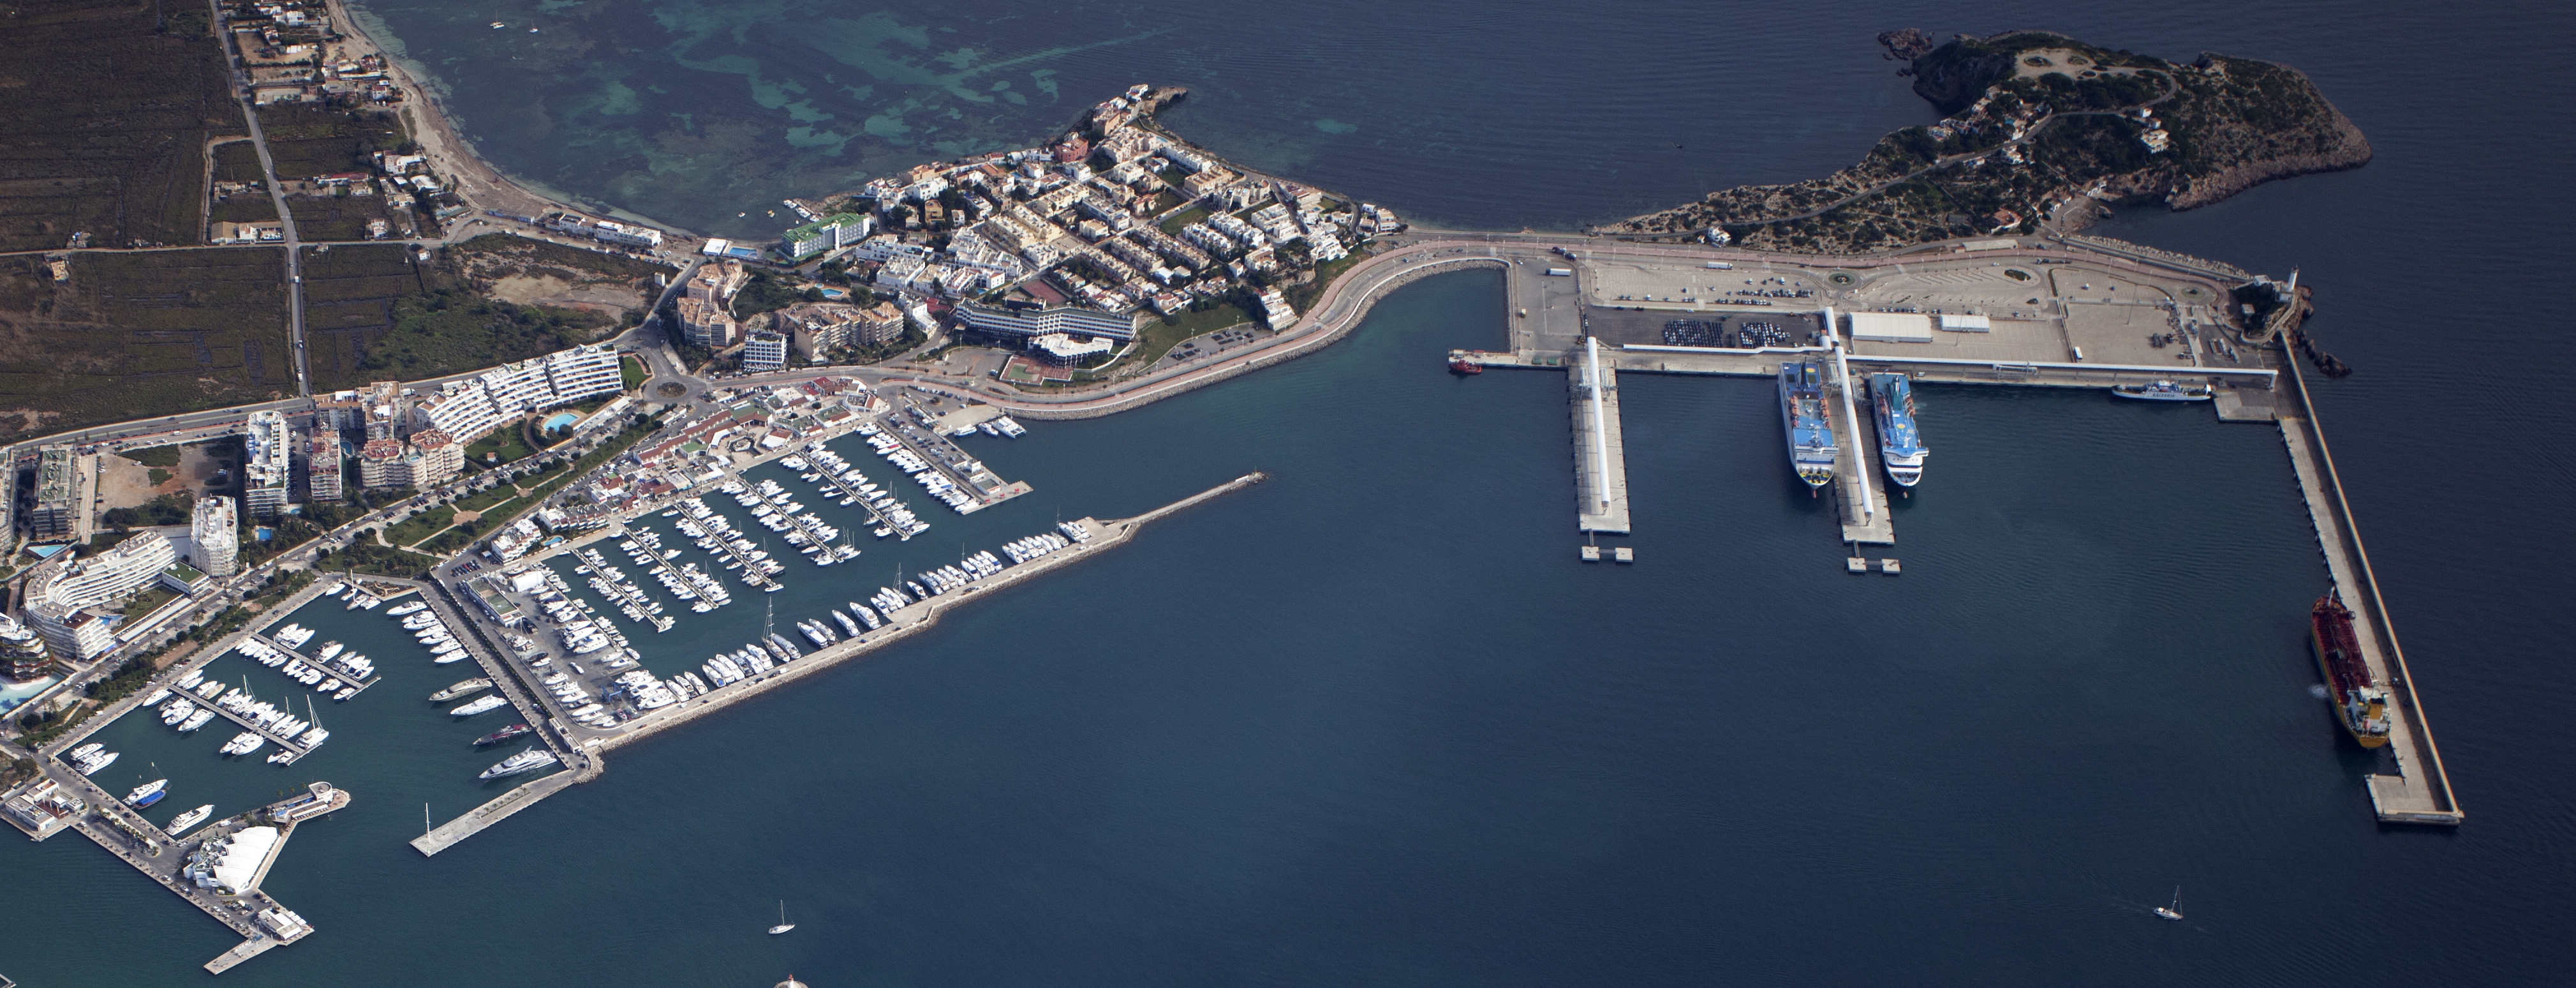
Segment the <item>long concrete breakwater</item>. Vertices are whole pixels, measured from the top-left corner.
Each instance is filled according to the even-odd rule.
[[[1088,517],[1077,521],[1091,536],[1059,551],[1014,565],[952,592],[932,597],[887,614],[892,626],[833,644],[787,663],[766,676],[650,712],[624,724],[615,735],[590,739],[566,753],[579,760],[577,771],[560,772],[523,784],[408,843],[425,855],[436,854],[544,798],[604,773],[602,753],[684,724],[926,631],[949,609],[983,599],[995,592],[1127,543],[1148,524],[1266,481],[1268,474],[1256,471],[1131,518],[1104,521]],[[552,722],[539,702],[523,693],[512,696],[534,723]],[[496,678],[516,675],[505,663],[493,662]]]

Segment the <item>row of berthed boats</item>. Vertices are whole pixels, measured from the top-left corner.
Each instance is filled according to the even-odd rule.
[[[909,475],[930,494],[961,514],[968,514],[981,509],[984,505],[971,494],[959,488],[931,463],[898,440],[871,423],[862,425],[859,430],[864,441],[882,457],[899,470]]]
[[[791,454],[782,458],[781,464],[798,472],[799,479],[838,491],[840,507],[864,506],[877,525],[871,533],[880,539],[891,537],[906,541],[929,527],[891,492],[880,487],[836,452],[818,445],[800,454]]]
[[[587,656],[606,651],[607,655],[589,660],[606,668],[619,669],[633,667],[639,658],[629,639],[610,622],[598,616],[595,607],[587,601],[572,596],[568,584],[551,568],[537,567],[546,584],[534,597],[539,609],[557,624],[556,634],[562,645],[574,655]]]
[[[706,613],[731,602],[730,594],[716,578],[698,569],[695,563],[672,564],[683,552],[678,549],[663,549],[661,534],[651,528],[632,528],[617,545],[637,565],[643,567],[677,599],[689,603],[693,612]],[[658,606],[649,610],[656,615],[661,613]]]
[[[756,523],[782,535],[783,541],[809,557],[819,567],[857,558],[861,551],[854,546],[833,546],[841,536],[840,530],[812,514],[775,480],[763,478],[755,487],[736,494],[736,501],[749,509]]]
[[[264,666],[280,670],[286,677],[338,701],[346,701],[375,678],[375,670],[371,660],[360,654],[348,652],[337,642],[326,643],[316,655],[309,657],[293,650],[294,646],[279,648],[258,638],[245,638],[234,649],[247,658]],[[289,623],[273,640],[280,644],[309,641],[314,632]]]
[[[626,577],[623,571],[610,564],[597,547],[587,547],[578,554],[584,563],[575,567],[576,574],[584,575],[591,588],[609,602],[630,620],[652,626],[657,632],[666,632],[676,624],[676,619],[663,614],[663,605]],[[624,544],[635,545],[630,538]]]
[[[434,664],[451,664],[470,658],[466,648],[435,614],[425,612],[412,614],[403,618],[401,626],[412,634],[425,648],[430,649]]]
[[[673,525],[705,552],[729,557],[721,568],[735,571],[743,582],[767,592],[775,592],[784,587],[775,578],[786,566],[737,530],[729,518],[715,511],[698,498],[690,498],[664,514],[679,513]]]

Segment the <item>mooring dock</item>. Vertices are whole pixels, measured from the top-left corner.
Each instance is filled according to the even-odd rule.
[[[1631,532],[1615,370],[1607,365],[1596,340],[1587,338],[1584,347],[1574,352],[1567,365],[1578,509],[1578,530],[1590,533],[1626,534]]]
[[[2381,596],[2302,377],[2294,361],[2288,365],[2296,406],[2279,408],[2280,427],[2336,592],[2353,614],[2364,660],[2373,677],[2390,688],[2396,709],[2388,746],[2399,774],[2372,774],[2365,783],[2377,818],[2382,822],[2458,826],[2465,817],[2458,805]]]

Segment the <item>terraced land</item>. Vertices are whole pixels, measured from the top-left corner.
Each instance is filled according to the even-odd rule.
[[[0,258],[0,442],[86,425],[283,398],[296,393],[287,320],[282,251],[253,247],[127,253],[83,252],[71,258],[68,282],[55,282],[41,257]]]
[[[64,248],[75,233],[88,232],[91,246],[201,244],[208,137],[245,132],[221,49],[208,32],[209,11],[179,3],[157,28],[154,6],[116,0],[14,0],[0,24],[0,68],[0,120],[8,120],[6,140],[0,140],[0,252]]]

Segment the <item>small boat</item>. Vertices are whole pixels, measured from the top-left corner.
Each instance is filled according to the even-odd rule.
[[[455,651],[435,656],[433,664],[450,664],[464,660],[470,657],[468,653],[460,649]]]
[[[166,794],[167,778],[153,781],[137,787],[124,799],[127,804],[136,808],[145,808],[159,801]]]
[[[440,702],[463,696],[489,688],[494,684],[487,678],[475,678],[458,682],[430,696],[431,702]]]
[[[1452,360],[1448,365],[1450,372],[1461,377],[1481,374],[1483,370],[1482,365],[1460,356]]]
[[[170,836],[175,838],[185,831],[202,822],[211,815],[213,808],[212,804],[205,804],[181,814],[172,820],[165,830]]]
[[[507,699],[497,695],[483,697],[458,706],[448,711],[451,715],[462,718],[472,716],[498,708],[507,704]]]
[[[780,901],[780,923],[768,929],[768,935],[778,935],[786,933],[794,929],[796,925],[787,921],[783,900]]]
[[[2153,911],[2157,916],[2167,920],[2178,921],[2184,919],[2184,915],[2179,912],[2179,885],[2175,890],[2172,902],[2168,907],[2158,907]]]
[[[2111,390],[2113,397],[2137,400],[2176,402],[2191,402],[2211,400],[2215,393],[2209,387],[2198,385],[2181,385],[2171,381],[2158,381],[2150,384],[2138,385],[2116,385]]]

